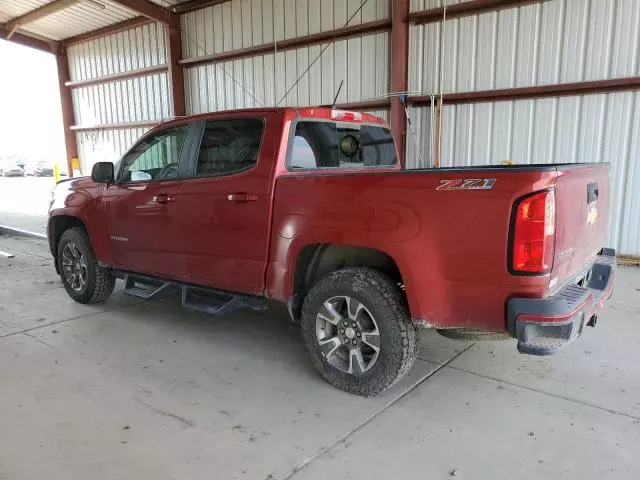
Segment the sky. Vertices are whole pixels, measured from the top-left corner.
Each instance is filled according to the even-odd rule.
[[[15,155],[25,158],[29,162],[34,162],[39,160],[66,162],[63,127],[57,76],[57,68],[54,56],[31,48],[0,40],[0,158]]]

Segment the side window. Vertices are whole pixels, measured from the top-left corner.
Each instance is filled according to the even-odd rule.
[[[184,125],[167,129],[137,144],[122,160],[120,167],[122,181],[129,182],[155,180],[176,178],[178,174],[178,164],[188,125]]]
[[[264,125],[263,121],[258,119],[236,119],[234,120],[216,120],[207,122],[204,131],[197,164],[196,176],[216,176],[225,175],[242,171],[251,167],[257,163],[259,154]]]
[[[340,123],[317,121],[299,121],[296,126],[289,159],[289,166],[294,169],[313,169],[332,168],[359,169],[368,167],[391,166],[397,163],[396,149],[393,138],[388,128],[381,126],[352,123]]]

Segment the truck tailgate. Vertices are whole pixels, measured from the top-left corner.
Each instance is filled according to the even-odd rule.
[[[556,234],[554,260],[549,288],[552,290],[558,287],[588,265],[605,244],[605,236],[608,222],[609,202],[609,164],[582,164],[574,166],[559,166],[556,187]]]

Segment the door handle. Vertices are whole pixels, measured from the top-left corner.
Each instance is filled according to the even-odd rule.
[[[160,204],[165,204],[174,201],[174,197],[164,194],[160,194],[153,197],[153,202]]]
[[[227,195],[227,200],[236,202],[241,203],[252,201],[256,201],[259,197],[256,195],[251,195],[245,192],[241,192],[237,193],[232,193]]]

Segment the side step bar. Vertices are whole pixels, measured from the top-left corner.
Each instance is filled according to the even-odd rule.
[[[212,315],[220,315],[234,311],[243,308],[251,308],[255,310],[265,310],[267,306],[263,299],[252,297],[205,289],[197,287],[182,286],[182,306],[192,311],[204,313]]]
[[[146,277],[133,275],[129,274],[125,274],[124,279],[125,283],[124,294],[144,299],[150,299],[162,292],[171,285],[170,283],[161,281]]]
[[[243,295],[211,289],[186,285],[173,282],[169,282],[150,277],[122,272],[116,272],[118,277],[122,277],[125,282],[124,294],[144,299],[151,299],[164,292],[171,291],[173,286],[180,286],[182,291],[182,306],[188,310],[213,315],[220,315],[244,308],[251,308],[255,310],[266,310],[267,306],[266,300],[262,298]]]

